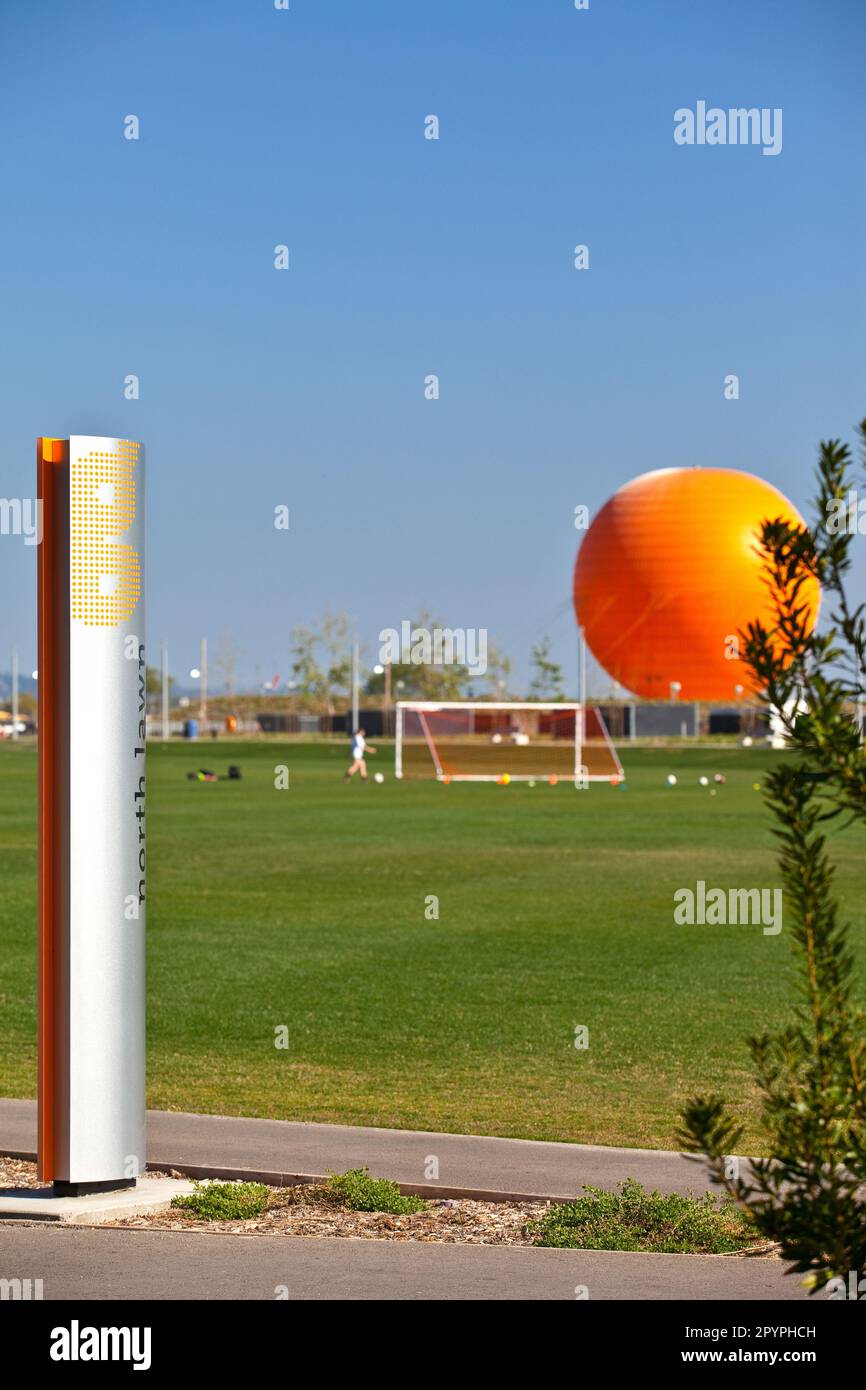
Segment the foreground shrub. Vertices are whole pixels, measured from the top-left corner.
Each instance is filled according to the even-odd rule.
[[[784,1027],[749,1039],[770,1157],[747,1165],[736,1160],[744,1128],[720,1095],[712,1092],[692,1096],[682,1114],[681,1146],[706,1156],[709,1172],[748,1213],[763,1235],[780,1243],[782,1255],[812,1294],[866,1266],[866,1020],[854,992],[854,956],[836,888],[825,825],[844,816],[844,825],[866,823],[866,761],[857,712],[866,691],[866,607],[851,605],[846,589],[854,530],[836,524],[854,496],[849,447],[833,439],[821,444],[815,524],[811,529],[768,518],[760,529],[766,580],[773,598],[776,619],[771,630],[756,622],[747,628],[745,656],[768,706],[780,713],[794,758],[783,759],[766,778],[766,799],[774,815],[785,898],[785,922],[798,967],[798,998]],[[817,578],[828,610],[821,631],[810,629],[804,592]],[[866,460],[866,420],[859,430]]]
[[[348,1171],[342,1175],[332,1174],[326,1185],[326,1193],[337,1204],[356,1211],[379,1212],[391,1214],[409,1214],[427,1209],[427,1203],[420,1197],[401,1194],[397,1184],[389,1180],[372,1178],[365,1167]]]
[[[268,1204],[269,1190],[264,1184],[252,1182],[216,1182],[210,1183],[194,1182],[195,1190],[192,1194],[174,1197],[171,1203],[172,1208],[184,1210],[204,1220],[220,1221],[249,1219],[262,1214]]]
[[[646,1191],[638,1181],[629,1179],[615,1193],[592,1187],[584,1187],[585,1196],[572,1202],[552,1206],[539,1221],[531,1223],[529,1230],[537,1235],[535,1244],[549,1247],[669,1253],[720,1254],[732,1253],[754,1242],[755,1230],[734,1207],[708,1193],[700,1198]]]

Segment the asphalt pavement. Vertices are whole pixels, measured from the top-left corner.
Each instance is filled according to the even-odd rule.
[[[0,1230],[0,1278],[41,1279],[44,1300],[377,1300],[392,1301],[530,1300],[714,1300],[735,1301],[794,1300],[808,1297],[795,1280],[783,1275],[781,1261],[771,1258],[672,1255],[443,1244],[328,1237],[253,1236],[127,1229],[1,1225]]]
[[[464,1193],[553,1198],[574,1198],[587,1185],[610,1189],[632,1177],[651,1190],[703,1193],[710,1187],[702,1163],[673,1152],[403,1130],[153,1111],[148,1112],[147,1161],[155,1166],[210,1170],[218,1177],[250,1172],[263,1177],[321,1176],[366,1165],[374,1176],[385,1177],[432,1194]],[[0,1153],[34,1154],[36,1146],[36,1102],[0,1099]]]

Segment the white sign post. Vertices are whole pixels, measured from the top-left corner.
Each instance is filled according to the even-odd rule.
[[[74,436],[67,440],[40,438],[37,448],[38,492],[44,514],[39,557],[39,1177],[67,1196],[132,1185],[145,1166],[145,880],[146,874],[145,763],[146,671],[144,619],[144,449],[140,444],[114,438]]]

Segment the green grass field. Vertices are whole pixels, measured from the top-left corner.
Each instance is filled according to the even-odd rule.
[[[759,926],[681,927],[673,923],[673,893],[701,878],[714,888],[778,886],[769,813],[753,787],[776,753],[732,748],[622,750],[628,788],[395,783],[389,749],[374,764],[388,777],[384,785],[342,785],[343,744],[219,743],[149,748],[149,1062],[148,1101],[152,1107],[653,1147],[672,1146],[679,1105],[695,1088],[720,1088],[754,1120],[756,1110],[745,1038],[785,1018],[794,995],[788,935],[764,936]],[[35,1095],[36,754],[33,746],[0,745],[0,1095]],[[864,968],[864,832],[855,827],[833,837],[840,888]],[[202,764],[224,771],[229,761],[242,765],[242,782],[188,783],[184,773]],[[699,773],[728,777],[714,797],[696,783]],[[290,790],[274,790],[274,767],[283,762],[291,771]],[[575,1025],[589,1027],[589,1049],[574,1048]],[[440,898],[439,921],[424,917],[427,895]],[[288,1050],[273,1046],[278,1026],[288,1028]],[[669,770],[680,778],[673,790],[664,781]]]

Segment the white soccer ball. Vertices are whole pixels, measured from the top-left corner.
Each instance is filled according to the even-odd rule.
[[[699,784],[704,787],[709,786],[709,780],[707,776],[701,776],[699,779]]]
[[[747,747],[751,747],[753,743],[753,739],[749,736],[745,736],[742,740],[742,746]]]
[[[677,784],[677,779],[676,775],[672,773],[667,775],[666,781],[669,786],[673,786]]]
[[[502,736],[498,733],[494,733],[492,736],[491,741],[494,744],[500,744],[502,740]]]
[[[384,782],[384,775],[380,772],[376,772],[374,775],[375,782],[380,784]]]

